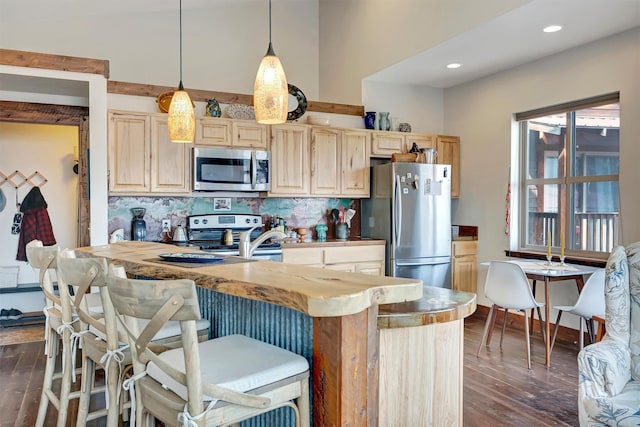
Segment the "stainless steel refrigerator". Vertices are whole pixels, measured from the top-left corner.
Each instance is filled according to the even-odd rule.
[[[451,166],[444,165],[393,162],[372,167],[371,192],[370,199],[362,200],[362,237],[386,239],[386,274],[391,276],[422,279],[424,285],[451,288]]]

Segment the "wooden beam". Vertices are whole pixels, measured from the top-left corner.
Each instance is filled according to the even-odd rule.
[[[176,87],[153,85],[114,81],[107,81],[107,92],[115,94],[153,97],[156,98],[161,94],[166,92],[175,91]],[[229,104],[234,103],[249,105],[253,105],[253,99],[252,95],[248,95],[192,89],[186,88],[190,96],[193,101],[200,101],[205,102],[215,97],[221,103]]]
[[[101,74],[109,78],[109,60],[103,60],[23,51],[4,49],[0,49],[0,65],[6,65],[88,73]],[[107,92],[117,94],[156,97],[163,93],[175,90],[175,87],[113,81],[108,81]],[[251,95],[194,89],[187,89],[193,101],[205,102],[215,97],[220,103],[229,104],[235,103],[247,105],[253,105],[253,96]],[[364,107],[359,105],[341,104],[307,100],[307,111],[360,116],[364,117]]]
[[[364,106],[341,104],[330,103],[315,101],[307,101],[307,111],[330,113],[352,115],[364,117]]]
[[[336,426],[365,426],[376,427],[378,418],[378,362],[377,358],[378,334],[375,320],[378,312],[377,304],[362,312],[350,316],[313,318],[313,367],[312,371],[313,381],[313,424],[321,427]]]
[[[89,109],[84,107],[31,103],[7,101],[0,101],[0,121],[47,124],[72,125],[79,125],[82,121],[84,116],[89,116]]]
[[[176,90],[176,87],[163,86],[115,81],[107,81],[107,93],[138,96],[156,97],[163,93]],[[206,102],[212,98],[216,98],[220,103],[227,104],[231,104],[235,103],[253,106],[253,95],[193,89],[187,88],[190,96],[193,101],[197,101]],[[360,116],[364,116],[364,107],[356,105],[339,104],[314,101],[307,101],[307,111],[351,115]]]
[[[76,57],[15,50],[4,49],[0,49],[0,65],[5,65],[46,69],[85,73],[96,74],[100,74],[107,78],[109,77],[109,60],[104,60]]]

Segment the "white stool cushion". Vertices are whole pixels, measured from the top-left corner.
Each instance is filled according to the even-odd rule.
[[[307,360],[301,356],[278,347],[241,335],[231,335],[199,343],[198,347],[200,359],[202,381],[208,383],[226,387],[239,392],[245,392],[307,371],[309,367]],[[187,397],[187,388],[172,379],[152,362],[147,365],[147,374],[186,401]],[[185,366],[182,347],[164,352],[158,356],[175,368],[184,372]],[[204,396],[205,401],[216,400],[209,396]]]

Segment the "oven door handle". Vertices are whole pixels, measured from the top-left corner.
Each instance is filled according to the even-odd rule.
[[[253,149],[251,152],[251,163],[250,167],[251,179],[251,188],[255,190],[257,178],[257,164],[256,153]]]

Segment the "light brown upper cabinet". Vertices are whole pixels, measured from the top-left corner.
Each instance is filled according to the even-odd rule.
[[[414,142],[421,148],[435,148],[435,143],[431,135],[412,133],[381,131],[371,131],[372,138],[371,149],[371,155],[374,157],[388,158],[395,153],[407,153],[411,148]]]
[[[460,195],[460,138],[456,136],[440,135],[434,135],[438,155],[437,156],[436,163],[441,164],[447,164],[451,165],[451,196],[457,199]]]
[[[330,196],[337,196],[341,190],[340,176],[341,152],[341,140],[342,132],[336,129],[315,127],[311,129],[311,153],[310,157],[311,163],[311,194]]]
[[[191,144],[173,143],[169,140],[168,131],[168,116],[166,114],[159,116],[151,116],[151,192],[156,193],[190,193],[190,162]]]
[[[267,136],[267,126],[254,121],[229,119],[208,117],[199,117],[196,123],[196,131],[195,144],[202,146],[210,146],[236,148],[266,149],[268,141]]]
[[[189,193],[190,189],[189,169],[191,144],[178,144],[168,141],[167,114],[134,113],[111,111],[108,114],[108,142],[109,192],[115,194],[167,193],[165,194]]]
[[[437,164],[451,164],[451,197],[458,198],[460,194],[460,138],[456,136],[442,135],[436,135],[396,132],[372,131],[371,153],[371,157],[388,158],[394,153],[407,153],[410,149],[415,141],[419,148],[436,148],[438,153],[436,160]]]
[[[370,191],[370,133],[365,131],[351,130],[342,130],[341,158],[341,195],[355,197],[369,197]]]
[[[271,134],[270,140],[271,162],[271,189],[268,196],[279,196],[302,197],[309,194],[309,127],[304,125],[284,124],[282,125],[272,125],[270,130]]]
[[[271,196],[346,197],[369,197],[370,134],[366,131],[350,130],[317,126],[291,125],[287,124],[271,126],[271,153],[272,161]],[[308,137],[307,147],[311,150],[307,162],[296,150],[306,146],[298,140]],[[306,178],[308,183],[301,182]]]
[[[313,127],[311,133],[311,195],[362,197],[369,197],[369,185],[370,145],[369,132],[365,131],[335,129],[324,127]]]

